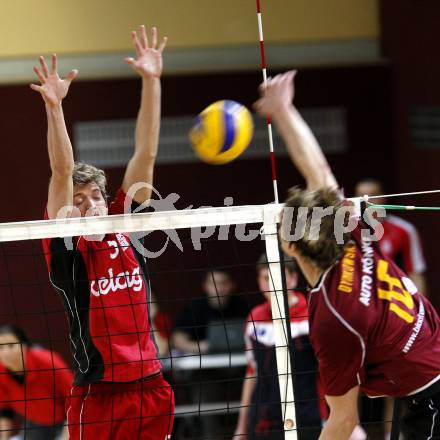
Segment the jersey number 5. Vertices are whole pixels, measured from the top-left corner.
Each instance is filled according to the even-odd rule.
[[[377,291],[379,298],[390,301],[390,305],[389,310],[397,315],[402,319],[409,323],[413,322],[415,318],[407,311],[401,306],[403,306],[408,310],[414,310],[414,301],[411,295],[403,286],[401,280],[390,275],[388,272],[389,265],[387,261],[379,259],[377,269],[377,276],[378,280],[388,285],[387,289],[378,288]]]

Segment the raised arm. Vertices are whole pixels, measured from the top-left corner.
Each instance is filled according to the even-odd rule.
[[[266,87],[260,85],[260,98],[255,104],[255,109],[262,115],[271,117],[284,141],[292,161],[301,173],[306,181],[308,190],[315,190],[325,186],[338,187],[336,180],[320,147],[310,128],[293,105],[294,91],[294,78],[297,71],[290,71],[268,80]]]
[[[76,77],[78,72],[74,70],[69,73],[65,79],[61,79],[58,74],[57,63],[57,57],[53,54],[51,70],[49,70],[44,57],[39,57],[41,68],[34,67],[34,70],[40,81],[41,85],[31,84],[31,88],[40,93],[45,103],[48,125],[47,139],[48,143],[48,149],[51,171],[51,177],[49,186],[47,210],[50,219],[56,218],[61,209],[72,205],[73,201],[73,189],[72,174],[74,165],[74,161],[72,147],[65,124],[62,106],[62,100],[66,97],[72,80]],[[68,216],[68,212],[64,211],[64,216]]]
[[[136,52],[136,59],[127,57],[126,61],[142,77],[142,91],[140,108],[137,119],[135,137],[135,152],[128,164],[122,186],[123,191],[127,192],[134,183],[143,182],[152,185],[155,160],[157,155],[159,136],[161,105],[161,91],[160,78],[162,71],[162,54],[167,42],[166,36],[157,48],[157,30],[153,27],[151,33],[151,45],[148,40],[145,26],[141,26],[139,38],[135,30],[131,33]],[[136,202],[142,203],[150,199],[152,189],[142,188],[136,192],[134,198]]]

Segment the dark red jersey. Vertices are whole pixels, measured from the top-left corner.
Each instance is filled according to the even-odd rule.
[[[132,243],[129,235],[121,233],[107,234],[102,240],[89,240],[82,236],[73,238],[73,247],[69,246],[69,239],[56,238],[43,240],[50,280],[63,301],[70,323],[70,336],[74,360],[75,375],[75,384],[79,385],[101,381],[124,382],[133,381],[160,371],[160,363],[157,359],[156,347],[151,337],[148,307],[150,290],[143,257]],[[124,202],[126,195],[120,190],[109,209],[109,214],[120,214],[124,212]]]
[[[10,371],[0,364],[0,410],[12,410],[33,423],[48,426],[61,423],[66,419],[65,408],[65,401],[69,397],[73,375],[71,371],[58,354],[45,349],[29,347],[26,353],[25,362],[25,374],[22,382],[14,378]]]
[[[440,320],[429,301],[420,294],[412,281],[387,257],[382,254],[376,243],[362,239],[361,228],[368,228],[361,223],[352,234],[353,241],[346,246],[343,257],[333,266],[325,272],[317,287],[311,291],[309,301],[310,337],[319,361],[320,371],[326,394],[331,395],[342,395],[358,384],[370,396],[388,395],[393,396],[404,396],[421,391],[440,378]]]
[[[417,230],[412,224],[401,218],[393,215],[387,215],[385,219],[382,223],[384,230],[383,236],[379,242],[380,247],[383,254],[389,257],[401,268],[408,273],[414,272],[417,273],[424,273],[426,266],[421,243]]]

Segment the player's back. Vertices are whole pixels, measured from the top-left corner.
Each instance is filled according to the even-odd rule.
[[[352,235],[353,241],[346,246],[342,258],[324,274],[317,288],[313,289],[309,300],[311,339],[320,362],[320,368],[327,371],[323,378],[335,395],[343,393],[359,383],[368,394],[403,396],[418,390],[437,378],[440,374],[440,321],[431,304],[419,294],[415,285],[394,263],[382,254],[376,244],[361,239],[361,231],[357,228]],[[348,378],[345,385],[336,385],[337,380],[333,372],[338,366]]]

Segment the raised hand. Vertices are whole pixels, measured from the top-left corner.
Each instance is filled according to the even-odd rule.
[[[283,74],[278,75],[273,78],[269,78],[266,85],[263,83],[260,87],[260,98],[254,105],[255,110],[260,114],[266,116],[272,116],[279,110],[285,109],[292,105],[294,94],[294,89],[293,80],[297,72],[295,71],[290,71]]]
[[[76,77],[78,73],[77,69],[69,72],[65,79],[60,78],[58,73],[57,60],[56,54],[52,54],[52,63],[50,71],[43,56],[38,57],[41,67],[42,68],[34,67],[34,71],[39,79],[41,84],[42,85],[31,84],[30,87],[41,94],[46,104],[50,106],[55,106],[61,103],[62,100],[66,97],[71,83]]]
[[[131,65],[136,72],[144,78],[160,77],[162,70],[162,54],[167,42],[167,37],[163,38],[158,48],[157,47],[157,30],[154,26],[151,31],[151,44],[149,44],[145,27],[143,24],[140,28],[140,36],[138,36],[137,32],[133,31],[131,35],[136,52],[136,59],[132,58],[126,58],[126,62]]]

